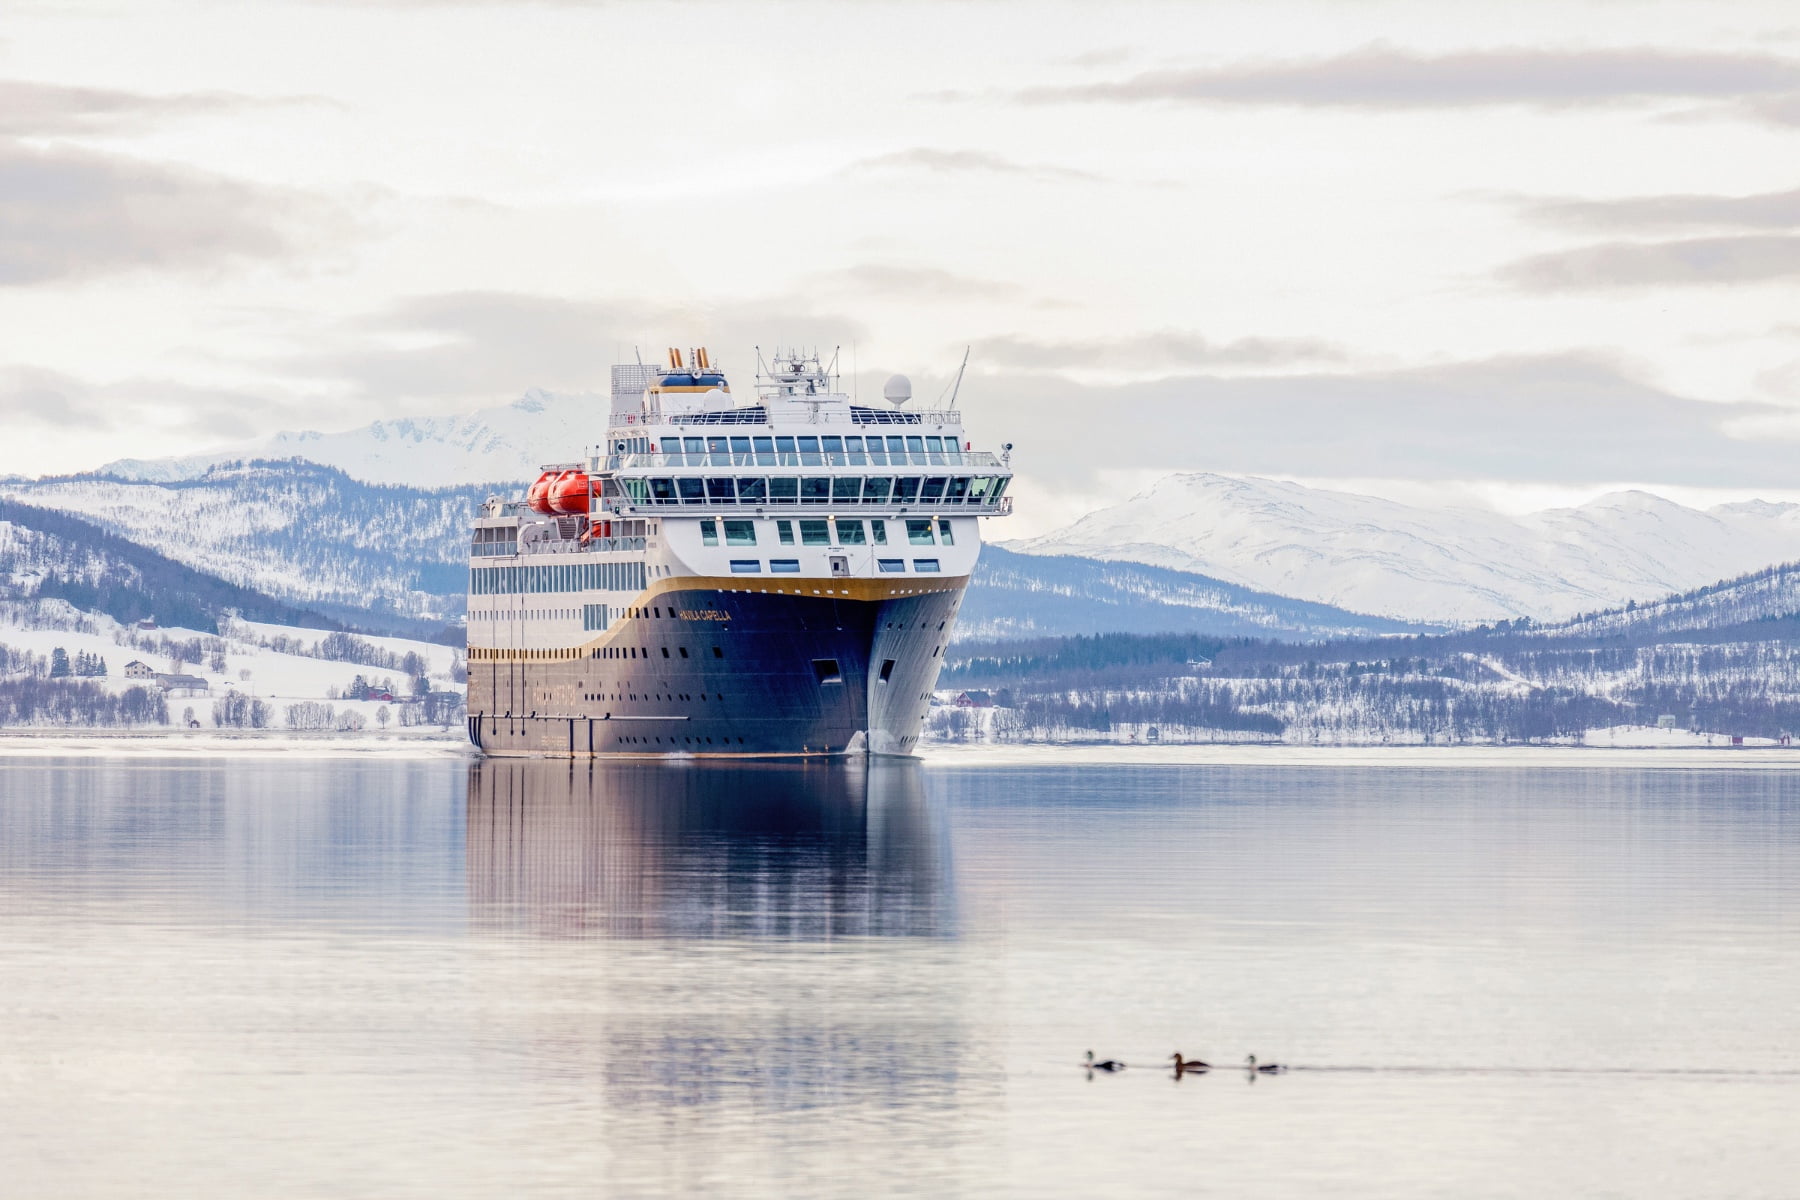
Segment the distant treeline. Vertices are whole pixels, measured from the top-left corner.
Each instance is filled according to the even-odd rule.
[[[20,565],[44,569],[30,598],[63,599],[78,610],[102,612],[125,625],[152,618],[162,624],[217,633],[217,617],[231,609],[248,620],[325,629],[343,628],[339,623],[257,591],[190,568],[101,527],[62,512],[8,500],[0,501],[0,519],[57,540],[39,556],[14,554],[7,557],[24,561],[0,562],[0,576],[14,572]]]
[[[1739,641],[1716,640],[1717,630],[1660,642],[1627,629],[1607,636],[1557,634],[1522,622],[1450,635],[1383,638],[1302,645],[1177,635],[1125,634],[960,646],[942,678],[943,687],[985,690],[1000,710],[981,718],[940,715],[932,727],[943,736],[966,735],[977,726],[1002,739],[1146,734],[1149,728],[1275,734],[1299,742],[1504,742],[1577,736],[1589,729],[1672,720],[1678,727],[1722,735],[1777,737],[1800,732],[1800,640],[1794,617],[1738,625]]]
[[[100,684],[73,678],[41,678],[26,676],[0,679],[0,724],[32,726],[124,726],[165,724],[168,719],[168,704],[162,692],[157,688],[131,687],[115,693]]]

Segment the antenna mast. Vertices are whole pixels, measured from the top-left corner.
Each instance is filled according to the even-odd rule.
[[[966,345],[964,359],[959,367],[950,396],[949,407],[954,410],[964,374],[972,347]]]

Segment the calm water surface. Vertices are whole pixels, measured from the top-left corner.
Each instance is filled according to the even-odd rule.
[[[1800,1185],[1800,772],[1531,766],[1368,767],[712,767],[312,760],[0,760],[0,1196],[924,1195],[1793,1196]],[[1302,1068],[1256,1081],[1235,1069],[1176,1082],[1155,1065],[1176,1049],[1220,1063],[1254,1053]],[[1088,1048],[1134,1065],[1091,1081],[1075,1064]]]

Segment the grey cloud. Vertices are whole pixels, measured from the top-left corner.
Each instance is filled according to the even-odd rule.
[[[1535,199],[1522,203],[1523,212],[1534,220],[1563,227],[1620,230],[1665,231],[1697,228],[1758,230],[1800,228],[1800,189],[1738,196],[1695,194],[1673,194],[1598,200],[1564,199]]]
[[[207,438],[248,436],[260,430],[260,416],[278,408],[265,397],[238,391],[200,387],[164,379],[132,379],[103,384],[88,382],[61,372],[25,364],[0,365],[0,411],[8,427],[38,426],[42,428],[105,431],[153,428],[160,430],[189,431]]]
[[[712,344],[715,348],[801,342],[828,347],[866,335],[856,324],[777,299],[685,309],[504,292],[476,291],[415,297],[322,334],[311,348],[272,365],[299,377],[350,386],[357,394],[387,402],[423,402],[440,412],[458,402],[516,395],[531,386],[570,391],[606,391],[613,362],[628,361],[639,346],[646,359],[660,359],[664,346]],[[723,362],[734,378],[747,382],[754,364]],[[416,343],[422,334],[429,344],[395,346],[396,334]]]
[[[1742,111],[1755,118],[1774,124],[1786,126],[1800,126],[1800,90],[1783,95],[1769,96],[1746,101],[1742,104]]]
[[[343,233],[348,222],[328,206],[313,198],[252,185],[184,167],[61,147],[38,149],[0,139],[0,286],[83,278],[136,269],[207,270],[247,260],[275,258],[299,252],[312,237]]]
[[[222,92],[152,95],[105,88],[73,86],[31,81],[0,79],[0,136],[55,136],[131,132],[169,118],[235,112],[254,107],[322,102],[305,98],[267,99]]]
[[[1676,97],[1709,99],[1759,97],[1800,90],[1800,61],[1766,54],[1681,52],[1650,48],[1572,51],[1517,48],[1427,54],[1376,45],[1331,58],[1248,63],[1223,67],[1157,70],[1110,82],[1036,87],[1016,92],[1016,99],[1036,103],[1071,101],[1266,104],[1394,109],[1527,103],[1553,105]]]
[[[1601,356],[1569,355],[1462,362],[1417,370],[1266,376],[1207,374],[1112,386],[1083,386],[1048,373],[986,372],[963,383],[962,405],[990,441],[1015,441],[1019,467],[1040,479],[1066,479],[1071,487],[1092,487],[1099,469],[1209,470],[1282,476],[1371,477],[1426,480],[1487,479],[1561,483],[1630,481],[1697,486],[1789,486],[1796,444],[1765,437],[1739,440],[1726,434],[1727,422],[1778,416],[1787,411],[1767,405],[1702,403],[1637,382]],[[1081,434],[1103,415],[1129,413],[1136,436],[1094,439]]]
[[[1759,282],[1800,277],[1800,235],[1765,235],[1698,238],[1661,242],[1620,242],[1588,246],[1522,258],[1500,269],[1502,280],[1530,291],[1554,291],[1649,287],[1663,285],[1699,285]]]
[[[854,292],[908,298],[938,298],[977,297],[989,299],[1016,299],[1023,290],[1014,284],[959,275],[939,268],[867,263],[857,265],[821,276],[821,282]]]
[[[1021,163],[992,152],[975,150],[945,150],[926,147],[916,147],[859,160],[844,169],[847,174],[893,170],[914,170],[940,174],[985,174],[1029,178],[1048,181],[1097,182],[1104,177],[1093,172],[1055,165]]]
[[[1342,348],[1320,339],[1256,337],[1217,342],[1192,333],[1169,331],[1123,338],[1044,341],[1009,335],[976,342],[974,360],[984,364],[1051,370],[1062,368],[1115,366],[1130,369],[1150,367],[1268,367],[1336,362],[1348,357]]]

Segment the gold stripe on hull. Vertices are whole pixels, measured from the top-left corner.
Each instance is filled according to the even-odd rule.
[[[931,586],[921,586],[918,579],[893,580],[855,578],[809,579],[794,582],[733,576],[719,577],[676,577],[658,580],[636,595],[626,609],[642,607],[671,592],[703,590],[744,593],[787,595],[809,599],[827,599],[866,603],[876,603],[913,596],[964,591],[969,581],[968,575],[931,581]],[[599,635],[572,646],[541,648],[503,648],[467,646],[470,661],[495,662],[555,662],[582,658],[622,637],[631,618],[624,618]]]

